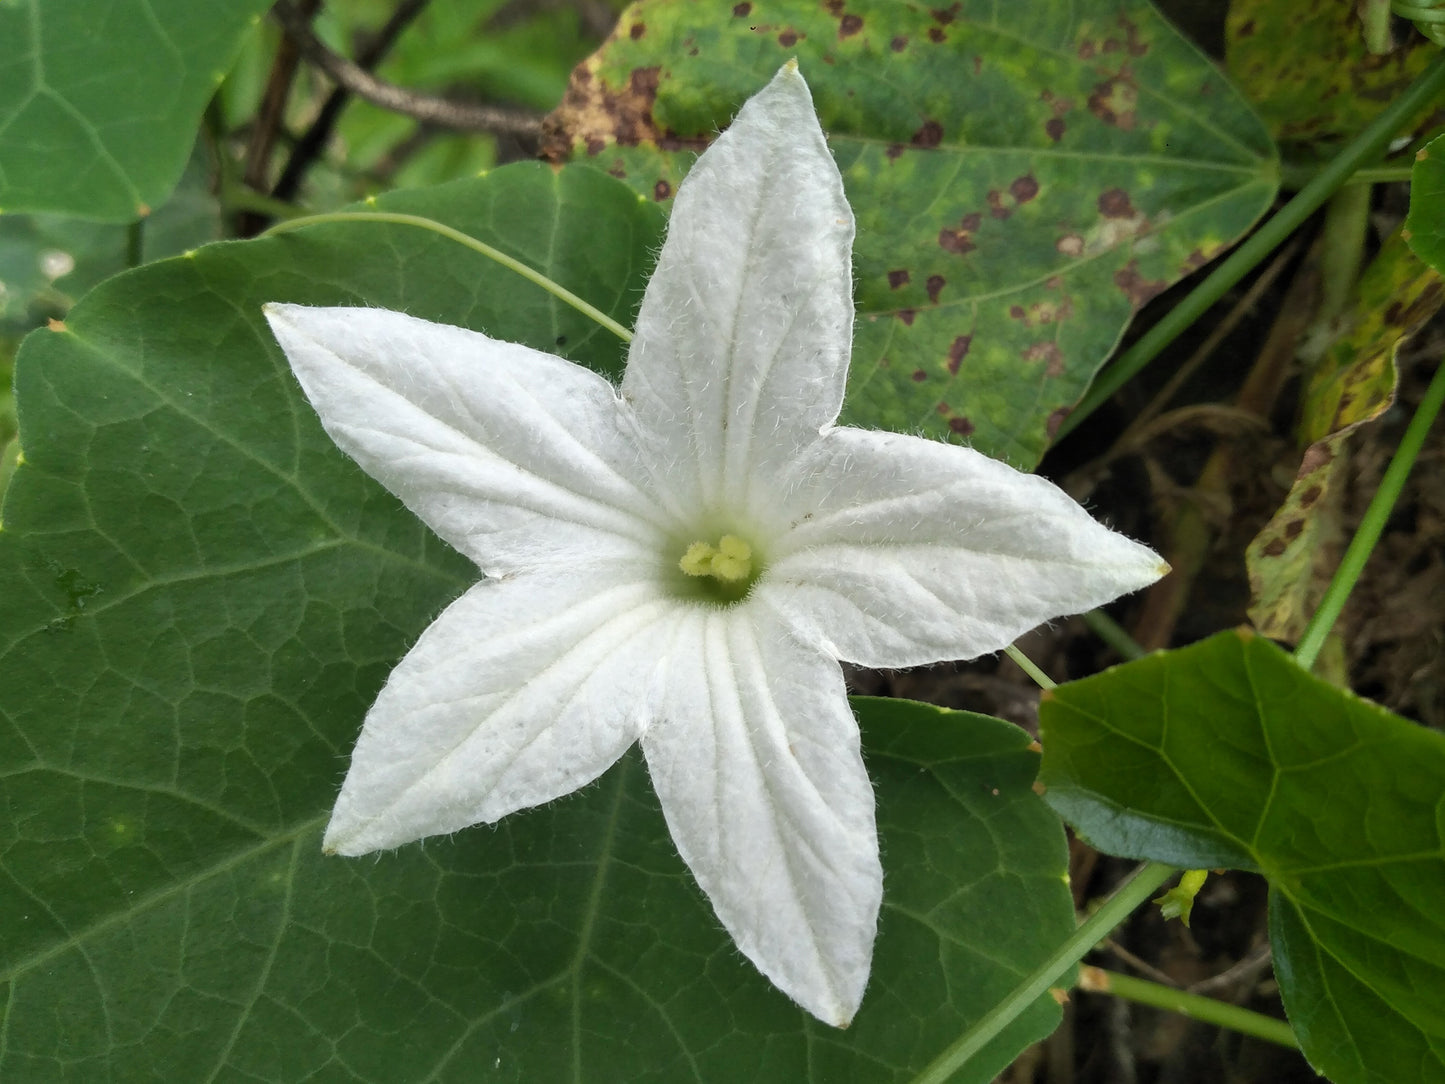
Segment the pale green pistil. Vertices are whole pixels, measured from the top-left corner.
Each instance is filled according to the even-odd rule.
[[[704,541],[692,542],[679,561],[678,566],[683,573],[696,577],[711,577],[721,584],[730,586],[743,585],[753,577],[753,554],[751,546],[736,535],[724,534],[715,546]]]

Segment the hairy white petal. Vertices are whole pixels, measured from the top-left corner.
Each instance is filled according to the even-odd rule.
[[[703,154],[680,187],[659,261],[641,306],[622,391],[638,413],[659,479],[677,475],[670,485],[692,487],[688,499],[694,511],[727,509],[757,519],[768,514],[767,480],[836,417],[841,406],[853,321],[851,250],[854,227],[838,171],[818,124],[806,84],[791,63],[743,108],[729,129]]]
[[[859,753],[859,736],[837,664],[801,642],[765,612],[745,604],[727,609],[697,608],[678,629],[678,641],[670,653],[662,711],[641,739],[652,778],[677,847],[740,950],[782,990],[817,1017],[836,1026],[845,1026],[857,1010],[868,976],[882,888],[870,784]]]
[[[664,518],[642,487],[635,446],[625,434],[616,392],[604,378],[563,359],[464,329],[436,324],[387,310],[271,304],[264,311],[304,390],[336,443],[445,539],[491,575],[576,558],[576,554],[655,557]]]
[[[353,856],[486,822],[568,793],[598,777],[643,731],[675,609],[648,583],[619,583],[605,567],[596,578],[580,575],[550,581],[534,575],[480,583],[454,602],[429,628],[393,672],[368,715],[324,840],[327,850]]]
[[[797,463],[786,504],[795,527],[773,545],[775,558],[757,592],[759,599],[826,644],[840,658],[867,666],[894,667],[973,657],[1005,647],[1024,632],[1053,617],[1084,611],[1153,582],[1168,570],[1154,551],[1102,526],[1054,484],[962,447],[902,435],[841,428],[832,430]]]

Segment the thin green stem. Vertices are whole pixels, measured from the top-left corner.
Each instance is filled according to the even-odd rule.
[[[145,231],[147,218],[138,218],[127,225],[125,259],[127,268],[134,268],[140,266],[143,261]]]
[[[1004,648],[1004,653],[1010,658],[1042,689],[1047,690],[1055,688],[1057,683],[1052,680],[1047,674],[1026,656],[1015,645],[1011,644]]]
[[[1321,236],[1320,263],[1321,285],[1317,319],[1332,320],[1342,313],[1354,293],[1362,262],[1368,228],[1371,191],[1366,188],[1344,188],[1331,197],[1327,207]]]
[[[943,1084],[1054,984],[1071,967],[1160,888],[1178,869],[1160,863],[1149,862],[1142,865],[1103,902],[1092,915],[1035,970],[914,1078],[913,1084]]]
[[[1445,54],[1441,55],[1393,102],[1260,229],[1233,252],[1219,267],[1104,371],[1081,402],[1061,423],[1054,439],[1063,438],[1142,369],[1321,206],[1363,162],[1375,156],[1406,121],[1445,90]]]
[[[1413,164],[1407,162],[1397,165],[1382,165],[1360,168],[1344,180],[1342,187],[1374,185],[1378,183],[1407,182],[1411,179]],[[1286,164],[1281,167],[1281,185],[1284,189],[1294,191],[1304,188],[1319,172],[1319,167],[1312,165]]]
[[[1383,477],[1339,566],[1294,653],[1295,660],[1307,670],[1312,667],[1382,532],[1429,431],[1445,400],[1445,362],[1436,371]]]
[[[588,317],[626,342],[631,340],[632,333],[610,317],[559,284],[534,269],[478,239],[431,219],[416,215],[382,211],[352,212],[341,211],[308,216],[279,223],[266,230],[261,236],[271,236],[317,224],[341,222],[372,222],[411,226],[439,234],[485,256],[533,283]]]
[[[1096,635],[1126,660],[1132,660],[1144,657],[1147,653],[1129,634],[1123,627],[1102,610],[1097,609],[1081,615],[1084,622]]]
[[[1179,1013],[1188,1017],[1291,1048],[1298,1048],[1298,1042],[1288,1023],[1230,1003],[1180,990],[1147,980],[1098,968],[1086,968],[1088,974],[1081,986],[1089,992],[1112,994],[1137,1003]]]
[[[251,212],[287,222],[298,220],[306,216],[306,212],[292,204],[257,191],[240,182],[223,181],[218,199],[229,212]]]

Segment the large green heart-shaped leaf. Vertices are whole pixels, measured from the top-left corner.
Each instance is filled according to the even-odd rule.
[[[878,787],[887,890],[872,983],[860,1015],[842,1032],[815,1023],[763,980],[730,944],[675,853],[639,761],[629,758],[587,791],[502,822],[365,861],[321,857],[318,838],[364,711],[398,656],[475,574],[327,440],[259,317],[264,300],[386,305],[516,338],[616,373],[622,345],[533,286],[428,232],[357,222],[259,241],[216,245],[109,280],[72,309],[63,329],[32,335],[19,360],[20,421],[27,454],[6,498],[0,562],[0,969],[4,987],[0,1080],[521,1080],[904,1080],[990,1007],[1074,928],[1061,826],[1030,788],[1038,761],[1024,733],[999,721],[900,703],[861,702],[869,768]],[[438,217],[532,264],[629,323],[660,235],[662,213],[617,182],[589,169],[519,165],[479,179],[380,200],[383,207]],[[983,1082],[1058,1021],[1057,1006],[1044,997],[971,1064],[965,1079]]]
[[[193,144],[202,111],[236,55],[244,36],[271,5],[271,0],[130,0],[101,4],[88,0],[14,0],[0,4],[0,191],[0,212],[51,211],[107,222],[131,222],[162,202],[180,177]]]
[[[1068,4],[910,3],[893,0],[767,0],[730,4],[645,0],[627,9],[612,40],[575,73],[564,105],[551,117],[552,154],[591,161],[657,199],[669,197],[698,149],[787,58],[796,56],[811,87],[860,225],[855,256],[860,317],[844,421],[969,441],[987,453],[1032,467],[1141,304],[1230,245],[1268,206],[1276,190],[1274,148],[1260,121],[1213,65],[1144,3],[1088,0]]]
[[[1045,753],[1041,776],[1049,803],[1096,845],[1112,853],[1196,868],[1226,866],[1261,871],[1270,883],[1270,924],[1276,970],[1289,1019],[1310,1062],[1336,1083],[1423,1084],[1445,1078],[1445,912],[1445,738],[1310,676],[1272,643],[1258,636],[1227,632],[1180,651],[1156,654],[1057,689],[1040,708]]]

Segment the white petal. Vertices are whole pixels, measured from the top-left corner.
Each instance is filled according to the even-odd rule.
[[[1053,617],[1082,612],[1154,582],[1169,569],[1154,551],[1102,526],[1057,486],[965,448],[909,436],[841,428],[832,430],[797,464],[788,503],[795,527],[776,544],[766,576],[754,590],[758,601],[783,612],[840,658],[867,666],[895,667],[971,657],[1003,648],[1024,632]]]
[[[854,226],[840,177],[818,124],[806,84],[791,61],[765,89],[746,103],[729,129],[700,157],[678,191],[662,253],[641,307],[622,390],[655,444],[652,457],[685,508],[765,513],[765,496],[750,489],[782,466],[838,416],[851,344],[853,313],[850,257]]]
[[[352,856],[485,822],[566,794],[598,777],[637,738],[644,726],[674,603],[661,599],[651,585],[621,583],[600,588],[580,577],[547,582],[534,575],[511,579],[481,582],[456,601],[431,625],[394,671],[369,713],[325,837],[326,850]]]
[[[815,1016],[835,1026],[846,1026],[859,1005],[869,972],[882,884],[873,814],[874,796],[860,756],[858,730],[849,708],[839,666],[745,603],[728,609],[697,609],[681,629],[669,665],[663,710],[641,740],[653,780],[677,847],[738,947],[771,981]]]
[[[612,386],[597,374],[559,358],[464,329],[439,325],[387,310],[267,304],[266,317],[325,428],[338,445],[445,539],[492,575],[587,554],[603,557],[657,553],[659,511],[639,486],[635,446],[621,434],[620,403]]]

